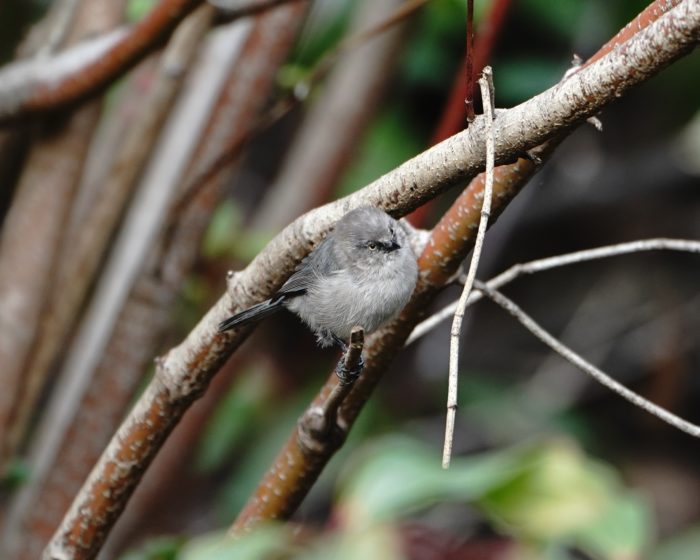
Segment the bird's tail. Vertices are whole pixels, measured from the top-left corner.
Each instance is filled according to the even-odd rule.
[[[218,328],[220,333],[235,327],[258,322],[282,308],[284,301],[284,297],[276,297],[257,304],[221,322]]]

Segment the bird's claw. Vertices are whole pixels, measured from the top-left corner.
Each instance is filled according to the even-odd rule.
[[[335,371],[337,376],[342,384],[352,384],[361,373],[364,367],[364,361],[361,356],[356,367],[357,368],[347,369],[345,365],[345,357],[343,356],[336,366]]]

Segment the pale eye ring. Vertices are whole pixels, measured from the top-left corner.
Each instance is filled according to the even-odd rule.
[[[378,247],[378,245],[377,243],[373,241],[369,241],[367,244],[367,248],[371,251],[375,251]]]

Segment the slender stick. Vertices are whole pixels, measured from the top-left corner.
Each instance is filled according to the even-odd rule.
[[[694,437],[700,437],[700,427],[681,418],[661,407],[651,402],[617,382],[604,372],[591,364],[544,329],[533,318],[528,315],[515,303],[500,292],[491,288],[486,284],[477,281],[475,287],[495,303],[505,310],[522,324],[527,330],[573,365],[600,383],[624,398],[636,406],[648,412],[663,421]]]
[[[694,253],[700,254],[700,241],[663,238],[653,238],[605,246],[531,261],[514,265],[486,283],[491,289],[498,289],[524,275],[553,269],[573,264],[634,253],[655,250],[669,250]],[[411,344],[432,330],[443,321],[455,313],[459,304],[459,300],[455,300],[417,325],[406,342],[407,346]],[[471,292],[466,305],[469,307],[483,298],[483,294],[479,292]]]
[[[479,81],[483,103],[486,126],[486,178],[480,219],[471,261],[464,287],[453,321],[450,340],[447,412],[442,464],[443,468],[449,468],[452,452],[454,428],[457,405],[459,351],[459,341],[464,314],[467,303],[476,274],[490,214],[493,188],[494,162],[494,144],[493,121],[494,108],[491,94],[492,88],[492,72],[490,67],[486,67]]]

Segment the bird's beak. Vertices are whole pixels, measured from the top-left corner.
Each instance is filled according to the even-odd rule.
[[[395,239],[392,239],[391,243],[388,245],[387,250],[391,252],[401,248],[401,247]]]

